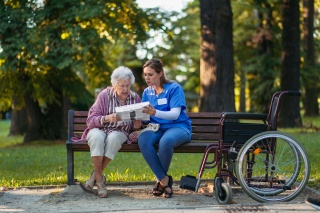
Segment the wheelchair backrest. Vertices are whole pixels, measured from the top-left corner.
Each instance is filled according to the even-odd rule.
[[[277,122],[278,116],[280,109],[282,98],[285,95],[296,96],[300,96],[301,94],[301,92],[297,91],[280,91],[275,93],[274,94],[271,101],[271,102],[267,119],[269,128],[269,130],[277,130]]]

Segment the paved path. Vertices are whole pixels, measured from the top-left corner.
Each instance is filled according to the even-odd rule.
[[[122,210],[106,211],[104,212],[129,213],[231,213],[250,212],[254,212],[277,213],[289,213],[293,212],[298,213],[298,212],[307,213],[318,212],[314,208],[304,203],[283,203],[281,204],[270,204],[248,205],[234,205],[218,206],[196,207],[192,208],[170,209],[171,208],[166,209],[138,210]]]
[[[293,212],[317,212],[317,210],[304,202],[307,196],[320,198],[319,193],[307,187],[299,196],[292,201],[283,203],[259,203],[253,200],[238,187],[232,187],[234,193],[233,200],[233,204],[227,205],[219,205],[213,196],[208,183],[201,188],[200,192],[196,193],[188,190],[179,189],[178,183],[174,183],[174,195],[171,199],[167,199],[160,197],[155,197],[149,192],[153,185],[147,183],[144,185],[136,185],[132,182],[131,185],[123,185],[119,184],[110,184],[108,187],[109,197],[104,199],[98,198],[96,195],[85,193],[79,185],[51,187],[47,188],[43,187],[12,189],[0,192],[0,212],[75,212],[102,213],[106,212],[125,213],[215,213],[252,212],[264,212],[269,213],[282,212],[286,213]]]

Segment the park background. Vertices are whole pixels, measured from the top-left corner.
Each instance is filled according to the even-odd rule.
[[[67,137],[67,109],[88,110],[99,91],[110,84],[110,73],[118,66],[124,65],[132,69],[136,77],[136,83],[132,89],[140,94],[146,86],[142,73],[142,66],[146,60],[156,56],[164,61],[166,75],[181,84],[185,91],[189,111],[228,111],[267,112],[272,95],[275,91],[284,90],[302,91],[302,97],[284,100],[279,121],[281,130],[292,133],[305,146],[312,164],[311,186],[319,187],[320,173],[316,163],[320,156],[315,150],[319,138],[319,19],[320,0],[263,0],[241,1],[195,0],[186,1],[182,11],[143,7],[134,0],[88,1],[65,0],[61,1],[46,1],[30,0],[10,1],[0,1],[0,16],[2,21],[0,27],[0,110],[2,114],[0,137],[0,146],[1,186],[16,186],[54,184],[66,184],[66,150],[64,144]],[[153,180],[153,177],[139,153],[119,153],[117,158],[106,172],[109,181]],[[202,155],[176,154],[172,166],[175,179],[186,174],[196,174]],[[92,169],[89,153],[77,153],[75,169],[80,181],[86,180]],[[204,177],[214,177],[211,172]]]

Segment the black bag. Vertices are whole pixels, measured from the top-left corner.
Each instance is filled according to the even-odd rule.
[[[196,177],[195,176],[185,175],[187,176],[182,176],[180,182],[180,188],[186,189],[194,191],[196,191],[197,183],[198,181]]]

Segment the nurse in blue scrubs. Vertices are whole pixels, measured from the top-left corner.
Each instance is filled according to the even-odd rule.
[[[148,86],[144,91],[142,95],[142,102],[150,101],[150,105],[142,111],[150,115],[150,123],[159,124],[160,128],[156,131],[145,131],[139,135],[138,142],[142,155],[157,178],[157,182],[152,192],[154,196],[160,196],[164,195],[165,198],[171,198],[173,193],[172,188],[173,181],[172,176],[168,175],[169,168],[175,147],[182,145],[191,141],[191,121],[186,112],[186,104],[184,90],[177,82],[167,79],[163,69],[163,64],[161,60],[155,58],[148,61],[143,66],[144,77]],[[159,146],[158,153],[154,146],[156,143]]]

